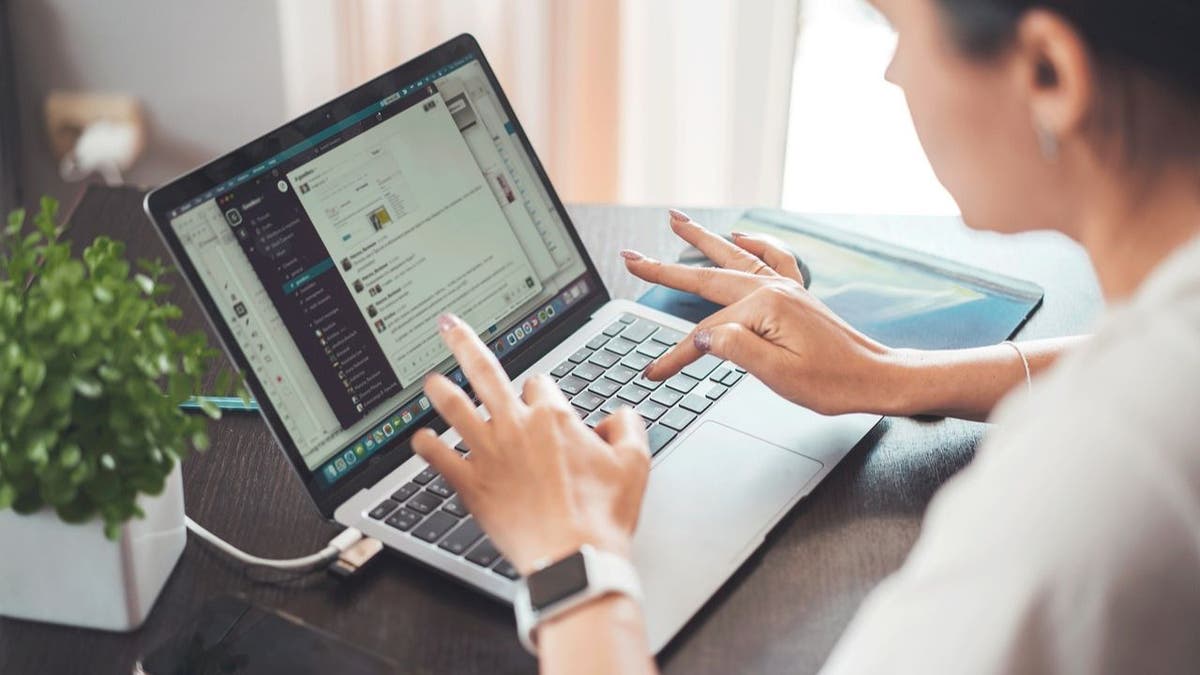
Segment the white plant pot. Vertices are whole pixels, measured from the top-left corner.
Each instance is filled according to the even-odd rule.
[[[138,628],[145,620],[185,546],[186,535],[181,474],[178,464],[168,477],[163,493],[156,497],[139,496],[138,502],[146,517],[127,521],[117,542],[106,538],[98,518],[83,524],[64,524],[50,508],[31,515],[18,515],[10,509],[0,511],[0,616],[115,631],[128,631]]]

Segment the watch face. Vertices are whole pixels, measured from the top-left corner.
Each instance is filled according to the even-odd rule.
[[[577,552],[529,576],[526,581],[529,592],[530,606],[538,612],[559,601],[585,590],[588,583],[583,553]]]

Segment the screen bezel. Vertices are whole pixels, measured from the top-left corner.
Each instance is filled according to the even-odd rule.
[[[227,324],[171,226],[168,214],[173,210],[298,143],[438,69],[465,57],[477,59],[534,167],[586,268],[581,278],[588,282],[588,293],[568,309],[544,331],[504,356],[501,363],[511,377],[525,370],[589,320],[590,316],[611,298],[591,258],[478,43],[472,35],[464,33],[223,156],[147,194],[143,206],[231,360],[243,374],[248,388],[258,401],[262,416],[322,515],[330,519],[338,506],[361,490],[371,486],[412,456],[411,437],[418,425],[391,439],[385,447],[364,461],[360,467],[331,485],[326,485],[316,471],[309,469]],[[440,433],[448,427],[436,414],[426,426]]]

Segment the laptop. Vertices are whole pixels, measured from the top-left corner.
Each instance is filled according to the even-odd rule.
[[[550,373],[590,427],[621,405],[633,406],[644,418],[654,459],[633,554],[644,588],[649,642],[657,654],[763,541],[766,535],[880,419],[869,415],[826,417],[790,404],[733,364],[707,355],[664,383],[647,381],[639,374],[645,365],[686,335],[693,324],[635,303],[611,298],[479,46],[464,34],[148,194],[144,206],[233,361],[242,371],[271,431],[321,513],[498,600],[512,601],[518,575],[475,523],[450,484],[411,451],[412,433],[427,425],[467,452],[421,392],[423,376],[437,370],[470,389],[436,332],[435,317],[453,311],[480,332],[518,386],[530,373]]]

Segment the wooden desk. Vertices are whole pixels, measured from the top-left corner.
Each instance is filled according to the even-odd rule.
[[[887,419],[771,535],[764,546],[670,645],[659,660],[665,673],[810,672],[817,671],[867,592],[902,562],[916,539],[923,511],[935,490],[969,460],[986,425],[952,421],[925,422]],[[0,673],[129,673],[136,658],[176,630],[207,598],[238,592],[397,660],[407,672],[466,673],[530,672],[536,666],[516,642],[510,610],[399,556],[387,556],[358,578],[342,583],[320,574],[288,578],[273,572],[247,571],[192,538],[144,628],[131,634],[115,634],[0,619]],[[220,536],[260,556],[292,557],[318,550],[339,529],[320,518],[259,418],[233,413],[212,427],[212,449],[184,464],[185,496],[188,514]],[[1009,238],[970,232],[954,219],[875,217],[828,217],[820,220],[1035,281],[1047,290],[1045,305],[1021,333],[1026,338],[1084,333],[1100,308],[1099,291],[1083,252],[1060,237],[1040,234]],[[645,285],[625,274],[616,253],[624,245],[669,260],[682,248],[667,229],[665,209],[577,206],[569,210],[614,297],[637,297]],[[90,188],[70,217],[76,251],[101,232],[127,241],[131,257],[167,256],[141,209],[141,192],[130,189]],[[698,210],[691,215],[717,228],[729,227],[741,210]],[[190,326],[203,325],[195,304],[180,288],[175,291]]]

